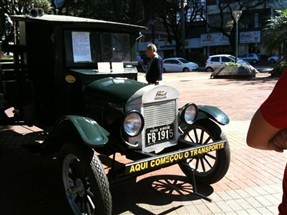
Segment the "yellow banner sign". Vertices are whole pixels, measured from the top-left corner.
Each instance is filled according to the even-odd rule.
[[[126,165],[126,173],[134,173],[142,171],[149,169],[157,168],[164,165],[169,164],[173,164],[183,160],[213,151],[221,149],[223,149],[225,145],[225,141],[220,141],[222,142],[217,142],[212,144],[200,147],[192,148],[191,148],[170,154],[165,155],[157,157],[157,158],[150,159],[146,159],[143,161],[130,164]]]

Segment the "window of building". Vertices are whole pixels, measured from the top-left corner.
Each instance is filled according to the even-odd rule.
[[[254,27],[257,28],[259,27],[259,15],[260,14],[256,13],[254,15]]]

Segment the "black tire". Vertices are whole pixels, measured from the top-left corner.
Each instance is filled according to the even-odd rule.
[[[186,72],[190,72],[190,69],[188,68],[183,68],[183,70],[181,71]]]
[[[207,70],[205,71],[209,72],[213,72],[214,70],[210,67],[209,67],[205,69]]]
[[[61,150],[59,155],[60,167],[64,196],[67,200],[72,213],[75,215],[80,215],[84,214],[89,215],[108,215],[112,214],[112,200],[108,181],[100,160],[94,153],[92,149],[87,150],[86,148],[80,147],[70,144],[65,144]]]
[[[181,137],[187,141],[190,141],[199,145],[203,145],[212,142],[222,140],[226,140],[225,147],[224,149],[217,150],[188,159],[181,163],[178,164],[183,172],[188,178],[193,179],[192,171],[194,170],[196,182],[204,184],[210,184],[215,183],[222,179],[228,171],[230,163],[230,150],[228,142],[225,136],[222,132],[219,126],[210,120],[201,120],[189,126]]]

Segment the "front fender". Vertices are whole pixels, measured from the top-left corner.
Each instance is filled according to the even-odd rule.
[[[202,105],[198,105],[198,113],[196,119],[196,121],[201,119],[210,118],[214,120],[220,124],[223,125],[225,125],[229,123],[229,118],[223,111],[218,108],[214,106]]]
[[[49,151],[54,151],[62,146],[65,142],[70,141],[78,141],[82,142],[86,145],[92,147],[100,147],[105,145],[109,141],[108,137],[110,133],[102,127],[94,120],[90,118],[81,116],[71,115],[67,115],[69,116],[65,116],[58,121],[53,129],[49,134],[45,140],[43,146],[50,149]]]

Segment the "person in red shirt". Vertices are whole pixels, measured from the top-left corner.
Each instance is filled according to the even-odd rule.
[[[287,99],[286,95],[287,91],[287,68],[285,70],[277,82],[274,88],[269,96],[255,113],[251,120],[248,131],[247,136],[247,145],[254,148],[265,150],[273,150],[277,152],[283,152],[287,147]],[[278,208],[279,210],[279,215],[287,215],[287,165],[285,168],[283,180],[283,194],[282,201]]]

